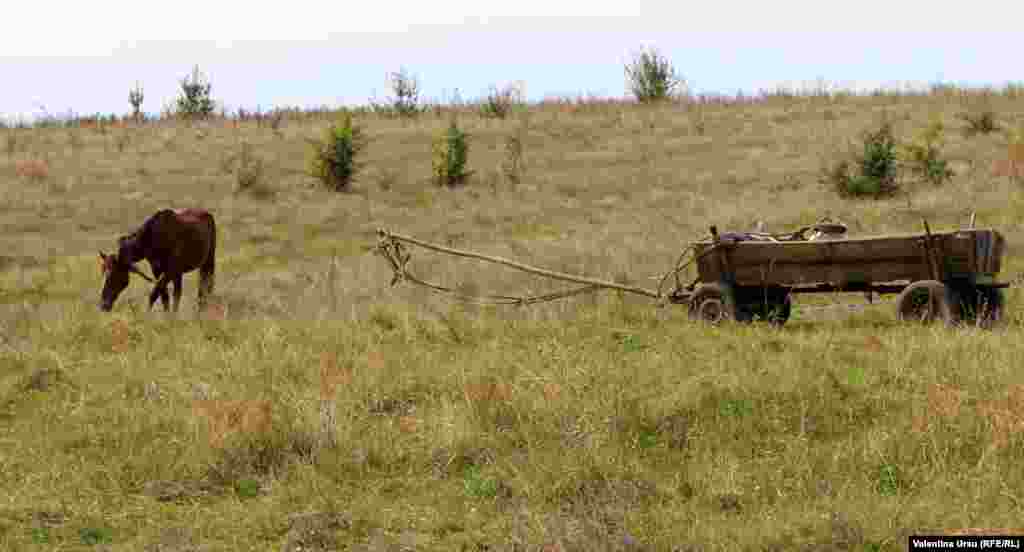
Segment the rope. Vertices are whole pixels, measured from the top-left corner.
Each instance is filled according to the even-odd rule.
[[[676,283],[677,289],[681,288],[682,284],[679,279],[679,273],[690,263],[681,266],[681,262],[685,257],[687,253],[693,251],[693,246],[687,246],[680,254],[675,264],[675,268],[671,271],[667,272],[661,277],[657,289],[658,296],[662,296],[662,289],[665,282],[668,278],[670,274],[674,275]]]
[[[657,292],[659,297],[663,297],[662,291],[662,287],[669,275],[674,275],[676,280],[676,290],[692,290],[695,285],[697,280],[684,287],[679,280],[679,273],[690,265],[702,259],[723,245],[724,244],[714,244],[699,255],[692,258],[686,263],[682,265],[679,264],[685,256],[687,252],[692,252],[696,250],[696,245],[688,246],[684,249],[676,263],[675,268],[666,273],[660,280]]]

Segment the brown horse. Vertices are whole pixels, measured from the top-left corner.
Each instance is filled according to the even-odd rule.
[[[214,218],[208,211],[201,209],[183,209],[175,211],[166,208],[151,216],[133,233],[119,238],[119,248],[116,254],[99,253],[102,272],[106,275],[100,303],[101,310],[110,311],[118,296],[127,286],[132,272],[155,284],[148,301],[150,310],[159,297],[166,311],[171,310],[167,286],[174,282],[174,312],[178,311],[182,290],[184,274],[198,269],[200,273],[198,300],[200,309],[205,306],[206,298],[213,292],[217,234]],[[149,262],[155,281],[137,268],[134,264],[142,260]]]

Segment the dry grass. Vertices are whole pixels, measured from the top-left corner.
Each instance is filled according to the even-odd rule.
[[[223,447],[227,438],[234,434],[268,434],[272,428],[271,410],[273,405],[267,401],[248,401],[244,400],[228,401],[207,399],[194,401],[192,406],[194,416],[204,419],[207,425],[209,444],[217,449]]]
[[[910,533],[1018,526],[1023,516],[1024,386],[1019,291],[1008,293],[1009,327],[991,332],[897,325],[891,301],[865,306],[863,296],[798,297],[791,322],[778,331],[763,326],[710,328],[690,324],[683,309],[610,293],[515,310],[455,304],[411,287],[389,288],[390,268],[370,252],[378,227],[568,272],[640,283],[667,270],[683,245],[716,224],[721,229],[749,229],[760,219],[776,232],[830,215],[849,223],[853,235],[916,231],[923,215],[935,230],[963,225],[975,210],[980,225],[1002,229],[1010,244],[1005,280],[1020,272],[1024,191],[996,162],[1014,156],[999,133],[966,137],[958,116],[969,97],[948,91],[928,95],[790,96],[644,108],[620,102],[552,101],[504,121],[463,113],[459,122],[474,138],[469,166],[480,176],[458,191],[430,186],[430,139],[448,120],[428,113],[413,122],[358,114],[371,137],[365,178],[351,194],[324,193],[303,173],[307,142],[329,124],[325,115],[286,118],[275,128],[259,119],[198,124],[163,122],[78,128],[8,129],[9,155],[0,157],[0,435],[0,550],[78,549],[97,542],[111,550],[295,550],[865,550],[901,550]],[[221,230],[216,293],[206,312],[194,316],[196,276],[189,274],[180,316],[144,311],[149,288],[135,281],[109,315],[99,313],[96,256],[158,208],[197,205],[213,210]],[[912,136],[940,115],[950,129],[945,151],[957,175],[944,187],[912,186],[908,197],[877,201],[843,201],[816,183],[818,171],[885,111],[895,118],[898,136]],[[564,287],[490,266],[414,251],[413,270],[430,281],[497,294],[544,294]],[[222,165],[245,142],[260,156],[271,195],[234,194],[235,176]],[[1024,119],[1024,97],[1006,93],[986,98],[1002,125],[1017,128]],[[26,183],[24,167],[46,158],[49,179],[76,184],[60,193]],[[502,180],[506,140],[518,136],[526,171],[515,182]]]
[[[28,159],[26,160],[20,160],[15,163],[15,172],[16,176],[26,178],[32,180],[41,180],[49,177],[49,168],[48,164],[45,160],[35,159]]]

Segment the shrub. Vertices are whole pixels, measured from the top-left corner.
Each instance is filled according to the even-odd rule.
[[[494,498],[499,494],[500,488],[500,482],[496,479],[484,476],[478,466],[470,465],[465,468],[463,484],[466,494],[475,498]]]
[[[1000,128],[996,120],[995,112],[988,108],[969,112],[961,113],[958,117],[966,122],[967,126],[964,131],[965,135],[969,137],[979,134],[988,134],[996,131]]]
[[[270,124],[272,131],[276,137],[280,139],[284,137],[283,131],[281,129],[282,124],[285,116],[285,112],[281,110],[275,110],[270,116]]]
[[[941,147],[943,143],[944,125],[940,120],[936,120],[923,132],[918,141],[903,146],[903,159],[911,173],[921,179],[934,185],[939,185],[951,179],[954,173],[949,167],[947,160],[941,158]]]
[[[522,101],[521,94],[517,87],[510,85],[500,90],[493,86],[481,105],[480,110],[482,116],[501,119],[505,119]]]
[[[112,542],[113,536],[111,530],[105,527],[84,527],[79,530],[80,539],[83,544],[93,546],[99,544],[108,543]]]
[[[193,70],[191,78],[185,77],[180,83],[182,91],[177,100],[176,104],[178,114],[190,118],[205,118],[214,112],[214,102],[211,96],[212,84],[208,82],[200,72],[197,64]]]
[[[469,148],[469,136],[457,126],[456,120],[452,118],[448,128],[437,136],[434,141],[432,161],[434,181],[440,186],[452,187],[462,183],[471,175],[472,171],[466,171],[466,166]]]
[[[864,149],[862,154],[858,159],[861,176],[876,182],[880,191],[895,188],[898,169],[896,150],[896,143],[892,130],[892,125],[886,121],[876,130],[865,134],[863,140]]]
[[[646,103],[661,101],[669,98],[673,91],[684,82],[676,73],[670,62],[654,50],[641,51],[631,63],[626,65],[625,70],[630,89],[639,102]]]
[[[310,140],[313,150],[310,160],[310,173],[326,187],[334,191],[348,191],[363,165],[357,159],[368,143],[361,127],[353,124],[351,115],[346,112],[341,125],[333,125],[326,131],[324,140],[320,141]]]
[[[897,144],[894,137],[891,123],[884,121],[877,129],[867,131],[862,136],[862,152],[854,157],[853,163],[845,159],[825,171],[823,181],[834,188],[841,197],[851,197],[868,196],[877,197],[893,195],[899,191],[898,176]]]
[[[265,184],[263,160],[253,154],[251,145],[247,142],[243,142],[239,153],[237,166],[235,170],[235,193],[249,193],[257,197],[265,197],[270,195],[270,191]]]
[[[518,184],[524,171],[523,156],[523,143],[525,136],[525,123],[519,126],[515,134],[506,137],[505,142],[505,157],[502,164],[502,170],[506,179],[514,184]]]
[[[129,91],[129,102],[133,109],[133,117],[137,122],[141,117],[141,108],[144,98],[143,90],[140,84],[136,82],[136,87]]]
[[[395,95],[391,100],[391,108],[397,115],[405,117],[414,117],[423,111],[419,104],[420,83],[416,77],[411,75],[403,68],[396,73],[392,73],[389,77],[391,84],[392,90]]]

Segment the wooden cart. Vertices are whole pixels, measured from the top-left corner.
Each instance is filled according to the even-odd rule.
[[[388,259],[394,272],[392,286],[403,280],[479,303],[522,305],[535,304],[602,289],[613,289],[688,306],[691,319],[714,323],[729,320],[748,322],[763,320],[780,326],[790,318],[793,294],[833,292],[865,292],[870,300],[873,294],[899,294],[896,311],[900,320],[941,321],[950,325],[966,322],[988,327],[1004,318],[1004,298],[1002,290],[1010,285],[996,281],[1005,251],[1005,239],[996,229],[974,229],[973,215],[969,229],[933,234],[925,221],[923,234],[847,239],[845,225],[825,221],[784,234],[757,233],[719,233],[712,225],[710,238],[688,245],[674,268],[662,277],[657,291],[578,275],[565,274],[504,259],[429,243],[382,229],[378,230],[381,240],[376,251]],[[532,297],[474,296],[417,278],[407,268],[410,258],[401,243],[414,244],[437,252],[499,264],[537,275],[584,285],[575,289]],[[681,271],[696,261],[697,279],[685,287],[679,280]],[[662,285],[674,274],[676,289],[662,294]],[[688,252],[692,255],[687,263],[681,264]]]
[[[925,222],[925,234],[815,240],[805,238],[802,233],[809,229],[816,231],[818,236],[843,235],[845,227],[829,225],[811,227],[781,240],[758,234],[720,234],[711,227],[711,238],[694,244],[698,276],[695,282],[684,288],[677,287],[670,297],[671,302],[688,304],[691,318],[713,323],[728,319],[743,322],[762,320],[781,325],[790,317],[792,294],[823,292],[859,292],[885,294],[898,293],[897,314],[900,320],[942,321],[947,324],[974,322],[986,327],[1002,319],[1004,308],[1003,289],[1010,284],[996,282],[1005,250],[1005,239],[998,231],[990,229],[972,229],[932,234]]]

